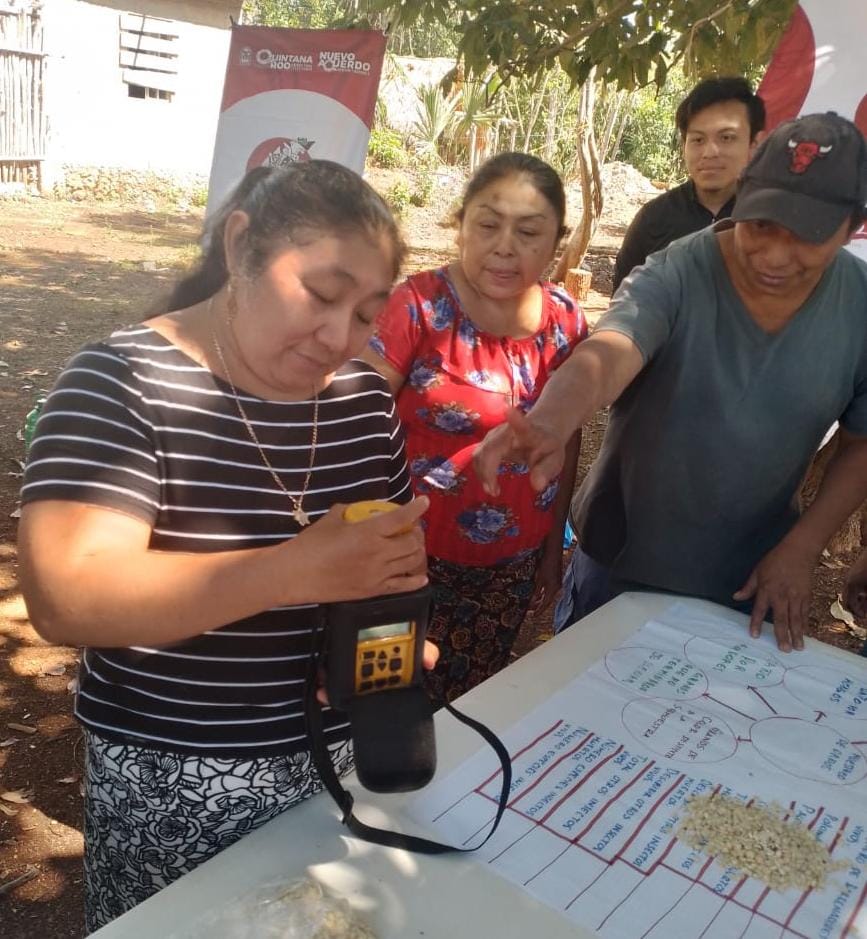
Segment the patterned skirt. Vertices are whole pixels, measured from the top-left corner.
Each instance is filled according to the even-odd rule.
[[[322,785],[308,752],[276,757],[228,759],[171,754],[131,744],[112,742],[85,730],[87,749],[85,791],[85,916],[87,933],[95,931],[263,824],[321,790]],[[350,743],[345,740],[329,747],[338,775],[348,771],[352,764]]]
[[[428,557],[428,570],[433,597],[428,636],[440,649],[440,658],[434,670],[425,674],[426,688],[435,706],[456,698],[509,664],[512,649],[532,598],[536,572],[542,553],[541,548],[518,560],[493,567],[468,567]]]

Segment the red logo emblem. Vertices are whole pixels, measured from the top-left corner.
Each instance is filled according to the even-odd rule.
[[[789,138],[788,145],[790,153],[790,171],[796,174],[803,174],[817,158],[823,158],[833,149],[833,145],[821,145],[814,141],[796,141]]]
[[[256,166],[283,166],[297,162],[309,162],[312,158],[309,151],[316,142],[305,138],[284,138],[271,138],[262,142],[254,149],[249,158],[246,167],[247,171]]]

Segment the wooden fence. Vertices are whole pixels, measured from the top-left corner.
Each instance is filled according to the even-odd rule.
[[[0,0],[0,182],[36,182],[41,186],[41,169],[45,154],[47,129],[43,98],[45,59],[42,25],[38,4],[12,4]]]

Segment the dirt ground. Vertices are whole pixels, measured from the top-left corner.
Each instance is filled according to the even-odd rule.
[[[133,206],[72,204],[36,199],[0,202],[0,558],[0,914],[0,935],[8,939],[78,939],[82,934],[81,808],[82,747],[71,713],[77,650],[47,646],[33,632],[17,587],[15,513],[24,448],[20,433],[24,419],[39,394],[48,390],[66,359],[86,341],[103,336],[119,326],[136,322],[174,280],[179,270],[195,257],[201,212],[183,213],[170,207],[153,213]],[[460,185],[446,175],[439,182],[434,206],[411,210],[403,222],[411,250],[408,267],[412,271],[440,264],[450,256],[453,234],[442,220]],[[594,286],[585,308],[593,321],[606,306],[614,251],[633,212],[650,193],[628,193],[622,188],[615,192],[586,265],[594,271]],[[828,613],[850,557],[828,557],[819,566],[810,632],[822,640],[855,650],[861,643]],[[517,651],[521,654],[549,636],[550,618],[543,615],[527,623]],[[604,414],[586,430],[579,477],[597,453],[605,422]],[[382,173],[371,181],[384,192],[393,177]]]

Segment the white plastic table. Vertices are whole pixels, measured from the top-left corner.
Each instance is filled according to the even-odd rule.
[[[217,907],[267,881],[313,877],[333,894],[346,898],[381,939],[465,939],[544,937],[548,939],[586,939],[592,935],[464,854],[430,857],[368,844],[347,835],[331,797],[323,793],[274,820],[93,935],[101,939],[181,939]],[[464,696],[457,704],[464,711],[501,733],[672,602],[671,596],[630,592],[619,597]],[[418,794],[376,796],[361,789],[350,775],[345,785],[356,795],[356,815],[369,824],[431,836],[401,814],[401,805]],[[438,776],[446,774],[486,743],[444,711],[437,714]],[[827,654],[837,654],[851,663],[852,654],[815,642]],[[721,607],[702,601],[691,601],[719,614]],[[739,615],[725,610],[730,619]]]

